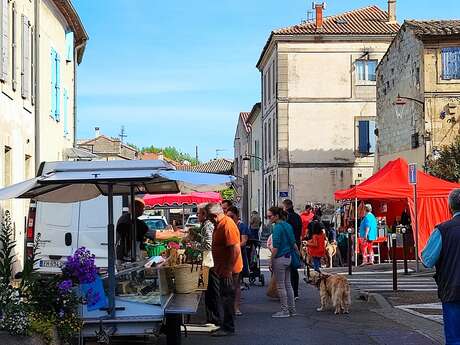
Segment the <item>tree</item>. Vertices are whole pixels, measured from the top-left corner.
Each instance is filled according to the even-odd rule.
[[[193,156],[187,153],[185,153],[172,146],[168,146],[163,148],[159,148],[152,145],[153,146],[141,148],[141,152],[158,153],[163,153],[164,157],[173,160],[177,162],[182,162],[187,161],[191,163],[193,165],[198,165],[200,162],[196,160]]]
[[[427,168],[428,172],[432,175],[449,181],[456,182],[460,182],[460,136],[457,136],[452,144],[442,147],[437,157],[432,157],[427,160]]]

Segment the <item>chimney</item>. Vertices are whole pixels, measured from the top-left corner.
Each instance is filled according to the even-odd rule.
[[[396,0],[388,0],[388,22],[391,23],[396,23]]]
[[[319,30],[322,28],[323,22],[323,11],[326,7],[326,3],[322,2],[324,3],[318,4],[313,3],[313,9],[315,9],[316,15],[316,29]]]
[[[99,137],[100,135],[100,128],[99,127],[95,127],[95,137]]]

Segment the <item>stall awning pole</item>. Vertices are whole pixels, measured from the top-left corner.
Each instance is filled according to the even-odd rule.
[[[115,290],[116,286],[115,275],[115,234],[114,230],[113,209],[113,185],[109,183],[108,188],[108,227],[107,225],[108,233],[108,268],[109,290],[109,313],[111,318],[115,318]]]
[[[134,187],[132,184],[130,187],[130,192],[131,214],[131,220],[132,224],[131,229],[132,229],[131,254],[131,262],[135,262],[137,257],[136,253],[137,249],[136,247],[137,239],[137,235],[136,237],[137,231],[136,213],[135,200],[135,194]]]
[[[358,254],[357,250],[358,246],[358,200],[359,199],[355,198],[355,238],[354,248],[355,254],[355,266],[358,266]]]

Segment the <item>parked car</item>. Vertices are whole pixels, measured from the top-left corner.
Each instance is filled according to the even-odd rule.
[[[39,233],[40,235],[39,251],[37,266],[38,272],[46,274],[51,273],[60,273],[60,268],[65,262],[68,256],[72,255],[78,247],[87,247],[96,258],[96,265],[105,269],[108,265],[107,213],[108,209],[106,197],[101,196],[94,199],[82,202],[70,203],[51,203],[31,201],[28,216],[25,246],[25,255],[31,255],[34,241]],[[114,219],[115,225],[122,212],[122,197],[114,197]]]
[[[200,225],[200,223],[196,214],[193,214],[188,217],[188,218],[185,225],[186,228],[195,227]]]
[[[168,223],[166,219],[166,217],[162,216],[144,215],[140,217],[139,216],[139,220],[143,220],[149,228],[149,232],[147,233],[146,237],[151,238],[153,238],[153,232],[160,231],[171,230],[172,228]]]

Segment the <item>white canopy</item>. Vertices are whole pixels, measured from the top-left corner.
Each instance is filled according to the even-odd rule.
[[[129,194],[132,186],[139,193],[159,194],[172,193],[188,193],[195,192],[220,191],[230,186],[234,179],[232,176],[180,171],[176,171],[174,167],[168,163],[160,160],[133,160],[129,161],[120,161],[60,162],[42,163],[38,177],[0,189],[0,200],[15,198],[32,198],[39,201],[67,203],[92,199],[100,195],[107,195],[109,185],[113,186],[113,195],[124,195]]]

